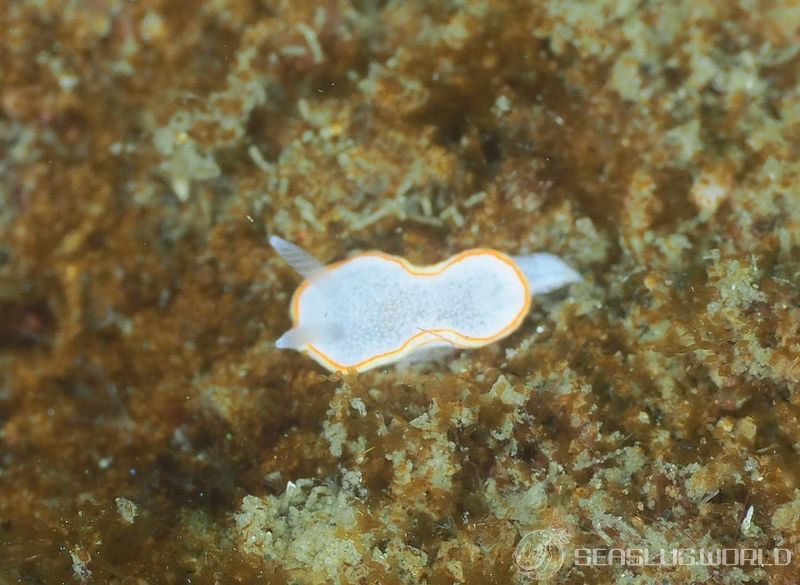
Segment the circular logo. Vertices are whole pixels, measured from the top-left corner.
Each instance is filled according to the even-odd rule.
[[[568,533],[562,529],[540,529],[528,532],[518,543],[514,553],[514,560],[518,568],[527,576],[534,579],[547,579],[555,575],[563,565],[565,549],[569,542]]]

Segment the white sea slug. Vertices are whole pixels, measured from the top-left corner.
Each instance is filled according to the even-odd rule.
[[[442,347],[471,348],[483,346],[507,336],[520,326],[531,307],[531,295],[545,293],[581,280],[581,276],[556,256],[544,253],[512,257],[491,249],[470,249],[432,266],[416,266],[399,257],[373,251],[360,254],[327,266],[297,246],[273,235],[269,241],[278,254],[305,279],[293,295],[290,313],[293,326],[275,342],[276,347],[301,351],[331,371],[352,370],[359,372],[404,359],[423,350]]]

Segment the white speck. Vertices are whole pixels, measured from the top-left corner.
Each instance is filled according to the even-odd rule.
[[[498,115],[501,115],[509,112],[511,108],[511,101],[506,95],[501,95],[496,99],[495,105]]]
[[[133,524],[135,518],[138,513],[138,507],[134,502],[123,497],[117,497],[115,500],[117,510],[125,524]]]
[[[747,534],[751,525],[752,518],[754,510],[754,506],[752,504],[748,509],[743,520],[741,524],[741,530],[742,534]]]
[[[60,87],[65,90],[68,91],[75,89],[78,85],[80,81],[78,77],[70,74],[65,74],[58,77],[58,82]]]
[[[705,169],[697,178],[694,182],[690,191],[690,197],[700,211],[704,211],[710,214],[716,211],[722,202],[729,196],[733,183],[733,179],[728,172],[722,169]]]
[[[366,407],[363,401],[359,398],[353,398],[350,402],[350,406],[357,412],[358,412],[361,417],[366,416],[367,412]]]

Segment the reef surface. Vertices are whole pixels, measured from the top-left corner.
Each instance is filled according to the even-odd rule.
[[[385,583],[527,583],[551,570],[557,583],[792,583],[800,568],[800,9],[796,0],[577,1],[183,0],[11,0],[0,5],[0,508],[0,581],[7,583]],[[558,254],[585,275],[585,282],[538,299],[523,327],[500,343],[427,365],[330,376],[301,354],[276,350],[272,342],[289,327],[288,304],[299,279],[266,244],[269,233],[292,240],[326,262],[376,248],[425,265],[479,245],[515,254],[545,250]],[[586,566],[575,552],[581,549],[793,550],[791,564],[728,566]],[[553,536],[545,565],[515,547],[529,534]]]

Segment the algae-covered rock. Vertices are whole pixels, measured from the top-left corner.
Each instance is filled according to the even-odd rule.
[[[0,9],[0,493],[0,583],[524,583],[547,573],[558,583],[788,583],[796,579],[800,537],[800,12],[793,0],[644,2],[601,0],[320,1],[84,2],[8,1]],[[276,349],[273,342],[289,326],[289,302],[300,281],[266,244],[274,233],[329,262],[372,248],[430,265],[468,248],[487,247],[513,255],[548,250],[578,269],[584,281],[537,298],[523,326],[498,344],[407,367],[328,375],[306,356]],[[762,552],[733,562],[635,562],[644,555],[714,555],[722,550]]]

